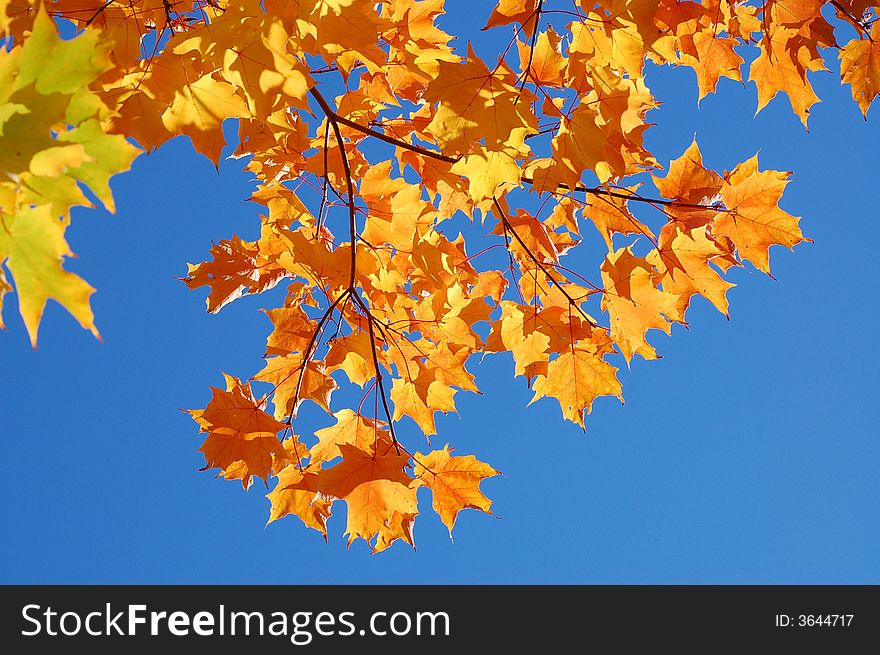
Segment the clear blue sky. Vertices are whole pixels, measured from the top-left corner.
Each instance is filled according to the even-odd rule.
[[[776,282],[750,269],[735,271],[730,322],[699,299],[689,314],[690,327],[651,339],[665,358],[655,362],[636,361],[622,374],[626,406],[606,398],[596,403],[586,434],[562,420],[557,405],[547,400],[526,408],[530,395],[508,356],[488,358],[474,370],[485,395],[458,394],[459,415],[439,418],[440,440],[450,440],[461,454],[475,453],[505,473],[484,484],[500,520],[473,511],[461,514],[453,543],[423,496],[414,552],[401,544],[375,557],[361,541],[345,552],[342,505],[330,521],[330,545],[291,517],[264,528],[269,504],[259,483],[248,492],[203,472],[196,425],[177,408],[203,407],[222,370],[245,378],[257,371],[270,324],[257,309],[278,299],[245,298],[212,317],[204,312],[204,294],[187,290],[175,277],[185,275],[187,263],[205,260],[212,239],[256,236],[258,208],[241,202],[253,189],[236,161],[224,162],[219,175],[180,138],[135,163],[134,171],[114,181],[119,214],[79,211],[68,234],[78,259],[68,265],[99,289],[93,301],[104,343],[97,342],[56,305],[50,305],[41,328],[39,352],[32,351],[10,294],[6,333],[0,335],[0,429],[6,464],[0,479],[0,582],[99,583],[880,583],[880,493],[877,400],[877,274],[874,254],[880,239],[877,200],[880,117],[875,106],[866,125],[831,61],[832,72],[811,77],[824,102],[814,108],[808,135],[781,97],[755,118],[756,89],[726,80],[698,109],[693,71],[651,68],[647,81],[664,106],[653,114],[648,145],[664,164],[684,150],[696,132],[707,165],[723,170],[759,151],[763,167],[796,171],[782,206],[797,216],[814,243],[772,252]],[[479,28],[466,4],[451,2],[450,32]],[[309,413],[298,431],[326,426]]]

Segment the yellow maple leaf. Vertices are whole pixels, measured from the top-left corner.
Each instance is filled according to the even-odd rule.
[[[306,489],[297,488],[297,484],[306,487],[315,485],[306,481],[306,476],[315,477],[316,473],[305,471],[296,464],[290,464],[278,473],[276,486],[267,496],[271,503],[270,514],[267,524],[289,515],[294,515],[301,519],[306,526],[319,531],[327,541],[327,519],[331,516],[332,501],[317,492]]]
[[[852,94],[863,114],[867,118],[868,108],[880,92],[880,26],[876,20],[871,29],[870,37],[854,39],[843,46],[839,54],[842,82],[851,85]]]
[[[94,289],[80,277],[62,268],[63,258],[73,256],[64,237],[64,224],[53,216],[49,206],[42,205],[23,209],[13,216],[0,215],[0,262],[5,261],[11,273],[19,299],[19,309],[30,337],[32,346],[36,349],[38,328],[47,301],[50,297],[63,305],[80,324],[98,337],[98,333],[89,301]],[[4,278],[2,286],[9,287]]]
[[[538,330],[532,307],[522,306],[509,300],[500,302],[502,311],[501,317],[494,323],[486,345],[487,350],[498,352],[511,351],[515,364],[515,375],[531,377],[537,373],[547,370],[539,365],[548,363],[550,351],[550,336]]]
[[[678,308],[678,297],[672,293],[659,289],[655,284],[655,270],[645,258],[635,256],[629,248],[622,248],[608,255],[601,268],[604,287],[602,306],[609,314],[611,323],[610,332],[624,357],[629,361],[635,353],[646,359],[657,358],[656,352],[645,339],[646,330],[654,328],[670,333],[672,320],[680,320]]]
[[[517,151],[510,148],[498,150],[489,150],[481,145],[473,152],[463,157],[451,167],[451,171],[468,179],[468,192],[472,200],[476,203],[492,198],[507,191],[510,187],[518,185],[521,177],[521,168],[516,160],[518,155]]]
[[[639,186],[634,186],[615,195],[599,193],[587,197],[587,204],[583,211],[585,217],[593,222],[602,235],[609,250],[612,250],[612,242],[613,234],[639,234],[653,238],[653,232],[634,216],[629,209],[626,197],[627,191],[634,194]]]
[[[678,317],[683,320],[685,312],[694,293],[705,297],[721,312],[728,316],[728,303],[725,292],[735,285],[724,280],[716,270],[709,265],[713,259],[726,257],[727,253],[710,237],[706,229],[699,227],[689,230],[671,222],[661,230],[659,248],[651,251],[646,259],[657,268],[661,276],[661,285],[664,290],[678,296]]]
[[[398,454],[394,444],[383,442],[374,450],[363,450],[349,444],[338,445],[342,455],[341,462],[329,468],[319,469],[313,479],[289,485],[288,489],[300,488],[310,491],[316,491],[326,496],[343,500],[348,508],[347,527],[346,531],[349,546],[358,537],[370,542],[381,533],[389,531],[394,514],[413,515],[417,514],[416,488],[411,484],[414,479],[404,471],[409,456]],[[388,540],[390,535],[386,534],[383,540]]]
[[[519,41],[520,67],[529,77],[533,81],[538,84],[560,87],[564,85],[564,72],[567,66],[567,60],[561,51],[561,37],[549,26],[546,31],[540,32],[532,45]]]
[[[332,460],[342,455],[341,445],[353,445],[363,451],[371,451],[381,441],[390,441],[390,435],[387,429],[380,422],[363,416],[350,409],[346,408],[332,414],[337,422],[332,426],[315,431],[318,441],[310,450],[310,464],[313,465]]]
[[[290,416],[295,416],[303,400],[311,400],[329,412],[330,397],[339,386],[326,371],[326,367],[322,362],[310,361],[304,364],[305,353],[295,353],[284,356],[272,357],[266,360],[266,366],[252,379],[273,385],[275,416],[277,420],[285,420]]]
[[[167,60],[165,56],[153,64],[152,75],[158,84],[176,89],[169,105],[162,115],[163,126],[172,134],[183,134],[189,137],[197,151],[203,154],[217,165],[221,151],[225,143],[221,129],[224,120],[228,118],[247,118],[251,115],[243,98],[236,93],[236,88],[227,81],[216,78],[212,72],[202,73],[191,60],[179,56]]]
[[[799,220],[777,206],[792,173],[772,170],[762,171],[758,169],[757,154],[726,174],[721,193],[728,211],[720,213],[715,219],[712,229],[713,234],[731,239],[741,256],[749,260],[761,271],[769,273],[769,248],[773,245],[782,245],[791,248],[805,240],[798,224]]]
[[[443,449],[424,454],[418,452],[413,455],[415,484],[428,487],[432,493],[434,509],[451,534],[459,512],[465,509],[474,509],[491,514],[491,502],[480,490],[479,486],[482,480],[500,474],[495,469],[471,456],[452,456],[448,443]]]
[[[546,375],[538,377],[534,385],[534,396],[530,404],[543,397],[553,397],[559,402],[564,417],[584,428],[584,413],[590,413],[593,401],[598,397],[609,395],[615,396],[622,400],[621,387],[616,375],[617,369],[604,360],[603,355],[586,348],[575,347],[559,355],[548,364]]]
[[[514,86],[515,75],[503,65],[491,71],[470,48],[466,63],[441,62],[438,77],[429,84],[424,94],[426,101],[440,104],[427,128],[444,152],[467,153],[474,142],[482,139],[489,150],[498,151],[506,145],[518,151],[523,148],[526,134],[537,132],[537,120],[529,108],[529,97]]]
[[[700,99],[715,91],[720,77],[725,77],[738,81],[742,81],[740,67],[744,61],[742,57],[734,51],[734,47],[739,45],[739,41],[729,37],[721,37],[712,32],[700,31],[693,35],[694,54],[684,52],[681,57],[682,63],[693,68],[697,74],[699,94]]]
[[[751,63],[749,78],[756,83],[758,92],[758,109],[759,113],[781,90],[787,95],[794,111],[806,128],[811,106],[820,101],[807,78],[807,72],[813,70],[826,70],[821,58],[813,59],[801,55],[807,51],[800,47],[803,40],[799,35],[800,30],[796,27],[781,26],[776,28],[760,42],[760,55]]]
[[[597,121],[598,114],[590,107],[585,105],[577,108],[569,118],[563,118],[558,131],[552,140],[553,166],[554,175],[559,182],[573,188],[577,186],[586,171],[593,171],[602,183],[622,172],[625,167],[619,152],[610,147],[604,131]]]
[[[418,372],[413,378],[408,375],[394,378],[390,393],[390,397],[394,405],[394,414],[392,420],[396,421],[405,416],[412,418],[427,437],[436,434],[435,413],[439,411],[445,413],[456,410],[453,398],[456,390],[436,378],[434,372],[424,367],[418,367]]]

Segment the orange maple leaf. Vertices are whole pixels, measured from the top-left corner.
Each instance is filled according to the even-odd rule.
[[[252,475],[266,479],[286,464],[289,456],[277,434],[287,427],[264,411],[266,402],[255,400],[250,385],[225,374],[226,390],[212,388],[213,397],[204,410],[188,410],[191,416],[208,436],[199,450],[204,454],[206,462],[205,469],[220,468],[224,473],[240,462],[244,467],[236,467],[234,474],[226,477],[241,479],[246,489],[250,484]]]
[[[491,502],[480,490],[479,486],[482,480],[500,474],[495,469],[471,456],[452,456],[448,443],[443,449],[433,451],[427,454],[415,453],[413,457],[415,482],[413,484],[429,487],[433,497],[433,507],[451,534],[459,512],[465,508],[474,509],[491,514]]]

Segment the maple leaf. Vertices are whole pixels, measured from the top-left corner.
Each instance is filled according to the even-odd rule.
[[[408,376],[395,378],[389,395],[394,405],[394,413],[393,420],[398,420],[405,415],[413,419],[426,436],[430,436],[436,433],[435,413],[439,411],[444,413],[455,410],[455,404],[453,398],[456,391],[448,385],[437,379],[433,371],[426,367],[418,367],[418,373],[413,377]]]
[[[334,338],[331,342],[325,361],[330,372],[338,370],[344,371],[351,382],[363,386],[371,380],[375,374],[374,364],[372,358],[374,342],[365,330],[351,334]]]
[[[363,235],[366,240],[373,244],[387,243],[395,247],[408,250],[412,248],[416,239],[427,230],[436,215],[433,205],[421,200],[421,190],[417,185],[409,184],[402,178],[392,178],[391,173],[391,162],[384,162],[369,169],[361,181],[360,194],[369,207],[369,215],[366,220]]]
[[[568,62],[561,51],[561,38],[550,26],[547,31],[541,32],[534,41],[534,45],[528,45],[522,42],[517,42],[520,54],[520,67],[535,83],[550,86],[564,86],[564,72]]]
[[[13,87],[21,89],[33,84],[37,92],[43,95],[58,93],[68,96],[73,96],[109,67],[108,53],[109,44],[101,42],[99,32],[87,31],[75,39],[65,41],[60,38],[45,8],[41,6],[33,25],[33,31],[17,53],[18,71]]]
[[[305,352],[312,341],[316,326],[315,322],[310,319],[300,306],[284,307],[265,311],[275,327],[267,340],[266,355],[286,355],[296,352]]]
[[[493,198],[499,193],[519,183],[521,175],[521,169],[516,160],[518,155],[516,150],[509,148],[498,150],[489,150],[481,146],[474,152],[463,157],[451,167],[451,171],[468,179],[468,192],[474,203]]]
[[[724,280],[718,272],[710,264],[715,259],[725,258],[728,254],[710,236],[705,228],[698,227],[688,230],[670,222],[661,230],[659,248],[651,252],[646,259],[657,268],[661,275],[663,290],[678,296],[677,315],[683,317],[693,295],[699,294],[705,297],[721,312],[728,316],[727,290],[735,285]]]
[[[297,484],[305,487],[314,486],[316,482],[308,482],[307,478],[315,478],[316,473],[304,471],[301,467],[291,464],[278,472],[276,486],[267,496],[271,504],[270,515],[267,523],[271,523],[289,515],[298,516],[306,526],[319,531],[327,542],[327,521],[331,514],[332,500],[323,497],[320,493],[298,488]]]
[[[758,87],[758,112],[780,91],[786,92],[793,109],[806,128],[810,109],[819,100],[807,78],[808,71],[827,70],[818,48],[831,46],[835,42],[830,27],[818,10],[822,3],[818,0],[773,1],[769,6],[769,12],[765,9],[763,18],[767,26],[764,36],[760,43],[760,54],[751,64],[750,77]]]
[[[534,316],[534,311],[531,307],[519,305],[511,301],[501,301],[502,315],[493,325],[493,330],[487,343],[487,350],[499,352],[510,351],[515,359],[515,375],[529,376],[542,369],[535,365],[546,364],[549,358],[551,337],[537,329],[537,321]]]
[[[644,35],[656,32],[652,25],[658,4],[657,0],[611,0],[610,2],[584,3],[587,21],[570,25],[573,39],[571,49],[572,58],[585,57],[601,65],[612,65],[621,69],[631,77],[640,77],[643,68],[646,46]]]
[[[791,248],[805,240],[798,226],[799,219],[780,209],[778,203],[792,173],[768,170],[761,172],[758,168],[757,154],[726,175],[721,194],[729,210],[718,215],[713,224],[712,234],[730,238],[742,256],[750,261],[763,272],[769,273],[769,248],[773,245],[781,245]]]
[[[598,121],[598,114],[590,106],[583,106],[576,109],[569,118],[563,118],[558,131],[552,142],[553,166],[554,173],[559,182],[573,188],[578,185],[585,171],[594,171],[601,182],[607,181],[623,169],[624,165],[619,152],[614,151],[609,145],[604,132]]]
[[[547,365],[547,374],[539,377],[534,385],[534,396],[530,404],[545,396],[556,398],[566,419],[584,427],[584,414],[591,411],[593,401],[599,396],[612,395],[622,399],[621,386],[616,375],[617,369],[605,361],[602,355],[587,347],[577,347],[561,354]]]
[[[681,156],[671,162],[666,176],[662,178],[652,175],[653,182],[663,196],[675,200],[668,208],[671,217],[688,227],[695,227],[707,224],[716,215],[712,205],[719,198],[723,184],[722,176],[704,167],[702,155],[695,139]]]
[[[329,412],[330,395],[339,388],[337,383],[327,374],[325,364],[318,362],[303,362],[305,353],[296,353],[281,357],[272,357],[267,359],[265,367],[253,379],[257,381],[266,382],[272,385],[274,395],[275,417],[280,420],[296,415],[299,405],[305,400],[311,400]]]
[[[433,507],[451,534],[459,512],[464,509],[474,509],[490,514],[491,501],[481,492],[479,486],[482,480],[500,474],[495,469],[471,456],[453,456],[448,444],[444,448],[426,454],[418,453],[413,454],[414,468],[414,476],[418,485],[427,487],[431,490],[433,498]]]
[[[736,81],[742,81],[740,67],[744,62],[743,58],[733,50],[739,43],[738,39],[723,37],[703,31],[693,34],[694,54],[683,53],[681,57],[682,63],[691,66],[697,74],[699,94],[700,99],[715,91],[720,77],[727,77]]]
[[[369,543],[378,537],[380,542],[384,540],[398,538],[392,520],[394,514],[413,515],[417,514],[416,490],[412,483],[414,479],[403,470],[407,465],[408,456],[398,454],[393,444],[386,442],[379,442],[375,449],[363,450],[349,444],[338,444],[343,458],[341,462],[329,468],[320,469],[313,478],[289,485],[287,489],[301,489],[318,492],[326,496],[343,500],[348,507],[347,532],[349,546],[356,539],[361,538]]]
[[[36,348],[38,328],[47,300],[53,298],[63,305],[77,320],[82,326],[99,337],[88,298],[95,290],[78,276],[62,269],[63,258],[73,255],[63,237],[64,225],[52,215],[50,207],[44,205],[22,210],[12,217],[0,216],[0,262],[5,261],[12,275],[19,298],[19,309],[25,323],[32,345]],[[9,289],[8,283],[3,280],[4,292]]]
[[[586,207],[584,209],[584,216],[592,221],[600,231],[609,249],[612,249],[613,234],[638,234],[653,237],[651,230],[635,217],[629,209],[628,202],[625,192],[619,195],[596,195],[588,198]],[[634,194],[638,187],[631,187],[628,191]]]
[[[336,422],[333,426],[314,432],[319,441],[310,449],[310,464],[313,465],[332,460],[342,455],[341,446],[346,445],[354,446],[364,451],[370,451],[379,440],[388,441],[390,436],[387,430],[377,421],[363,416],[350,409],[345,408],[333,414]]]
[[[215,77],[213,71],[199,71],[198,62],[182,57],[177,57],[166,64],[164,56],[161,61],[153,64],[152,77],[161,85],[174,88],[175,92],[169,105],[162,115],[163,126],[172,134],[183,134],[189,137],[197,150],[217,165],[225,141],[221,130],[223,122],[228,118],[247,118],[251,115],[242,97],[236,93],[236,88],[225,80]]]
[[[880,27],[875,20],[868,38],[860,38],[849,41],[840,51],[839,56],[841,64],[841,76],[843,83],[851,85],[853,98],[857,103],[863,114],[867,118],[868,108],[880,92]]]
[[[225,472],[240,462],[244,465],[231,477],[240,478],[245,488],[249,486],[253,475],[267,480],[271,472],[277,472],[278,462],[287,463],[288,453],[276,435],[286,428],[285,424],[277,421],[264,411],[266,401],[256,401],[249,385],[231,376],[226,375],[226,390],[212,388],[213,397],[204,410],[188,410],[191,416],[208,436],[199,450],[205,455],[205,469],[219,468]]]
[[[38,10],[33,0],[0,0],[0,35],[5,36],[9,35],[19,38],[27,31],[33,27],[34,16]]]
[[[211,247],[212,261],[188,266],[188,274],[183,280],[191,290],[207,285],[210,289],[206,304],[209,312],[216,313],[226,305],[247,293],[258,293],[273,287],[286,276],[286,271],[277,267],[267,266],[256,244],[245,242],[237,237],[223,241]]]
[[[681,156],[671,162],[667,175],[663,178],[653,176],[654,182],[660,192],[663,196],[691,203],[699,204],[701,200],[712,197],[720,191],[721,183],[721,175],[705,168],[697,141],[693,140],[691,144]]]
[[[371,72],[377,71],[386,60],[386,54],[376,43],[385,29],[385,23],[370,4],[351,0],[302,0],[292,3],[275,0],[269,0],[267,9],[270,13],[279,15],[295,27],[293,35],[304,52],[323,56],[328,63],[336,63],[344,71],[350,71],[357,62],[363,62]]]
[[[378,533],[376,539],[372,552],[376,554],[390,547],[396,540],[400,540],[415,548],[413,529],[417,513],[403,513],[395,510],[391,518]]]
[[[440,103],[427,128],[444,151],[465,153],[475,141],[484,140],[487,149],[497,151],[499,147],[509,146],[517,150],[522,147],[527,134],[537,132],[537,119],[528,109],[528,103],[519,101],[520,93],[513,84],[515,76],[502,66],[491,71],[476,55],[471,47],[465,64],[441,62],[438,77],[429,84],[424,94],[425,101]]]
[[[672,320],[682,320],[678,307],[678,297],[672,293],[657,288],[654,282],[654,268],[646,259],[635,256],[629,248],[623,248],[609,254],[602,266],[602,278],[604,285],[604,293],[602,297],[602,306],[609,314],[611,322],[611,335],[620,348],[621,353],[629,361],[634,354],[639,354],[646,359],[657,358],[656,352],[645,339],[646,330],[654,328],[670,333]]]
[[[811,106],[820,101],[807,78],[806,71],[792,56],[787,49],[777,48],[763,51],[752,64],[750,70],[750,79],[756,82],[758,90],[758,111],[762,109],[781,91],[786,93],[795,112],[806,127]]]

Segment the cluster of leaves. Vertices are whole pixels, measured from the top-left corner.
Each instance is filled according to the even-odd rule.
[[[33,339],[46,297],[56,298],[90,329],[89,286],[61,268],[70,206],[89,204],[76,182],[84,183],[109,208],[108,176],[127,168],[136,152],[126,137],[149,152],[177,135],[188,135],[196,150],[218,163],[226,118],[239,120],[236,152],[258,183],[252,199],[264,208],[257,241],[233,237],[213,245],[210,261],[190,266],[185,282],[192,288],[207,287],[210,313],[241,297],[288,285],[283,305],[265,312],[272,324],[263,369],[247,382],[228,375],[205,409],[190,412],[204,433],[205,466],[248,487],[255,477],[274,481],[270,521],[292,514],[324,535],[334,502],[346,503],[349,541],[362,537],[378,552],[399,539],[412,545],[418,487],[430,489],[434,508],[451,531],[461,509],[491,510],[479,483],[498,472],[470,456],[453,455],[449,446],[423,454],[407,447],[397,429],[406,417],[427,437],[437,433],[435,415],[455,410],[456,391],[479,392],[468,366],[475,354],[509,352],[535,397],[556,399],[565,418],[581,425],[597,396],[623,397],[612,356],[656,358],[645,333],[683,323],[692,297],[700,294],[726,315],[729,269],[748,261],[769,274],[769,248],[803,242],[797,219],[778,207],[790,174],[760,169],[755,157],[721,174],[706,168],[695,142],[664,171],[643,143],[648,113],[658,105],[645,80],[646,62],[693,68],[702,99],[725,77],[742,82],[743,48],[758,48],[748,76],[757,84],[760,108],[782,90],[805,125],[816,96],[806,74],[826,68],[820,48],[838,48],[842,77],[864,114],[880,89],[879,8],[863,0],[767,0],[757,4],[727,0],[506,0],[485,6],[486,26],[510,35],[496,60],[486,61],[438,26],[444,0],[76,0],[0,0],[0,31],[14,46],[0,58],[0,261],[7,261]],[[332,416],[334,423],[303,440],[293,431],[298,408],[309,400]],[[478,250],[450,232],[448,220],[462,215],[483,226]],[[358,407],[331,410],[331,396],[345,381],[364,390]],[[580,245],[602,257],[596,276],[567,265]],[[54,26],[73,22],[79,36],[62,42]],[[496,250],[505,254],[502,267],[478,266]],[[648,175],[658,191],[653,197],[639,191]],[[636,216],[635,205],[656,212],[651,220]]]
[[[61,41],[51,18],[41,12],[31,26],[30,36],[22,46],[9,51],[0,48],[0,236],[0,266],[5,262],[15,281],[20,311],[32,342],[36,346],[38,328],[47,300],[51,297],[67,308],[80,324],[98,336],[88,298],[94,289],[79,277],[61,268],[63,257],[72,255],[64,236],[74,206],[91,206],[80,185],[88,189],[109,211],[115,209],[108,181],[112,175],[127,170],[139,151],[121,135],[108,134],[104,129],[114,112],[89,86],[103,73],[112,68],[109,44],[94,30],[72,41]],[[0,311],[5,293],[13,290],[0,267]],[[9,29],[10,15],[0,15],[0,35]]]

